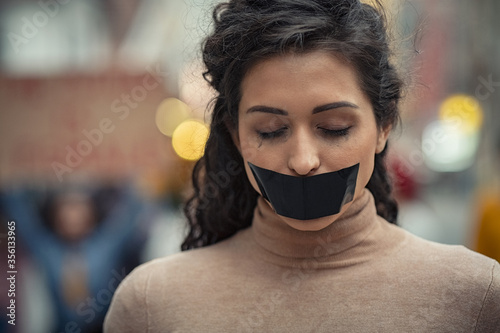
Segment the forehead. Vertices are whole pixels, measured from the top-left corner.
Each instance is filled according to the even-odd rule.
[[[247,106],[253,103],[289,104],[299,100],[320,103],[326,102],[330,103],[341,100],[356,103],[366,103],[367,99],[359,84],[358,76],[354,66],[337,54],[324,51],[314,51],[300,54],[293,53],[274,56],[256,63],[248,70],[241,83],[241,98],[240,106]],[[272,105],[278,107],[290,107],[290,105]]]

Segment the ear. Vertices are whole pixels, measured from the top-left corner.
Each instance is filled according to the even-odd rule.
[[[376,152],[377,154],[381,153],[384,149],[386,145],[389,135],[392,129],[392,125],[387,125],[387,126],[383,128],[378,130],[378,135],[376,148]]]

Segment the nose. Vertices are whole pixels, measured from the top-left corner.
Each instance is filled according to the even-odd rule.
[[[314,174],[318,169],[320,165],[320,158],[318,149],[314,142],[314,138],[306,134],[296,136],[295,140],[291,140],[288,162],[288,166],[294,175],[299,176],[309,176]]]

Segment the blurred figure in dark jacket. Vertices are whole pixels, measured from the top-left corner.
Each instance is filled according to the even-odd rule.
[[[147,226],[152,212],[131,187],[121,188],[111,186],[103,189],[94,190],[78,187],[44,194],[37,190],[16,188],[2,194],[2,203],[9,218],[15,221],[20,241],[29,251],[35,260],[43,270],[47,280],[49,293],[55,308],[57,332],[75,331],[100,333],[103,319],[117,285],[140,261],[141,250],[146,240]]]

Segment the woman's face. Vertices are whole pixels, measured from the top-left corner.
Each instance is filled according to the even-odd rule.
[[[292,54],[274,57],[258,63],[251,68],[243,79],[241,86],[242,97],[239,106],[239,116],[238,131],[235,135],[235,142],[242,154],[247,175],[253,187],[260,193],[258,186],[247,162],[284,174],[296,176],[310,176],[338,170],[360,163],[354,199],[358,197],[370,179],[374,166],[374,156],[383,150],[390,128],[383,130],[378,129],[371,104],[359,85],[355,71],[351,65],[339,57],[322,51],[314,51],[306,54]],[[347,203],[338,214],[311,220],[297,220],[281,216],[284,222],[297,230],[319,230],[331,224],[351,205]]]

